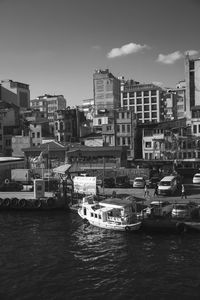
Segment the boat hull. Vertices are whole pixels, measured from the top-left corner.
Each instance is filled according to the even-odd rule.
[[[132,232],[140,230],[142,222],[140,221],[130,224],[125,224],[123,225],[109,222],[95,221],[91,219],[89,219],[82,215],[81,210],[78,210],[78,213],[81,218],[86,221],[90,224],[96,227],[102,228],[103,229],[107,229],[111,230],[120,231]]]

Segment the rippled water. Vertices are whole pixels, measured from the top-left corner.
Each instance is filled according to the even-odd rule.
[[[156,235],[121,233],[104,230],[83,224],[79,216],[74,213],[59,212],[22,212],[13,213],[0,213],[0,278],[1,282],[0,299],[102,299],[199,299],[200,295],[200,234],[168,235],[156,234]]]

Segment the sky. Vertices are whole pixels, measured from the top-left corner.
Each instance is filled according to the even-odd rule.
[[[200,57],[200,40],[199,36],[200,22],[200,0],[194,0],[80,0],[0,0],[0,80],[8,79],[29,84],[32,99],[44,94],[63,94],[69,106],[81,105],[83,99],[93,98],[93,74],[95,69],[108,69],[116,77],[123,76],[127,79],[132,79],[144,83],[156,83],[162,86],[173,87],[180,81],[184,79],[184,55],[186,51],[195,57]]]

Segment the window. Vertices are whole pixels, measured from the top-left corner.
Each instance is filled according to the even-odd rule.
[[[129,101],[129,105],[134,105],[135,104],[135,100],[134,99],[130,99]]]
[[[137,99],[137,104],[142,104],[142,99]]]
[[[154,94],[154,97],[157,93],[157,91],[156,90],[152,90],[151,93],[152,97]]]
[[[129,119],[130,115],[129,111],[128,113],[127,111],[127,119]]]
[[[127,132],[130,132],[130,125],[128,123],[127,128]]]
[[[151,142],[146,142],[145,144],[145,148],[151,148]]]
[[[122,131],[124,134],[125,130],[125,125],[123,123],[122,127]]]
[[[35,133],[33,132],[32,134],[32,138],[35,138]]]
[[[126,145],[126,140],[124,136],[122,139],[122,145]]]
[[[148,112],[144,113],[144,118],[149,118],[149,112],[147,113]]]
[[[37,132],[37,138],[40,138],[40,132]]]
[[[152,118],[157,118],[157,112],[152,112]]]
[[[140,120],[142,117],[142,113],[137,113],[137,116]]]
[[[2,140],[2,134],[0,134],[0,140]]]
[[[134,92],[130,92],[129,94],[129,98],[134,98]]]
[[[144,92],[144,96],[149,96],[149,91],[144,91],[143,94]]]
[[[155,104],[153,105],[151,105],[151,109],[153,110],[157,110],[157,105]]]
[[[101,119],[98,119],[98,125],[101,125],[102,123]]]
[[[151,97],[151,103],[157,103],[157,98],[155,97]]]
[[[91,217],[95,216],[93,215],[95,214],[91,213]]]
[[[142,95],[141,91],[137,91],[139,92],[136,92],[136,96],[139,97],[143,96]]]
[[[120,144],[120,139],[121,138],[117,137],[117,143],[118,147]]]
[[[148,104],[149,102],[149,98],[144,98],[144,104]]]
[[[123,94],[123,98],[127,98],[127,92],[124,92]]]
[[[142,110],[142,106],[137,106],[137,112],[143,111]]]
[[[126,106],[127,106],[127,100],[123,100],[123,105]]]
[[[198,125],[198,130],[200,134],[200,125]]]
[[[121,126],[117,125],[117,132],[120,132],[120,127]]]
[[[122,112],[121,115],[121,119],[124,119],[124,112]]]
[[[149,111],[149,105],[144,105],[144,111]]]
[[[193,125],[193,133],[197,133],[197,125]]]
[[[128,143],[129,146],[131,143],[131,138],[129,136],[127,141]]]

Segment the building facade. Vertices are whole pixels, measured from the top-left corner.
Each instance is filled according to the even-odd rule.
[[[29,85],[27,84],[14,81],[10,80],[2,80],[0,84],[0,98],[1,100],[11,104],[13,104],[19,107],[21,111],[25,110],[30,107],[30,94]]]
[[[44,118],[46,118],[47,117],[49,121],[50,130],[53,135],[54,129],[54,113],[59,110],[64,110],[66,107],[67,102],[63,95],[52,95],[46,94],[42,96],[39,96],[38,98],[31,100],[31,108],[33,109],[37,109],[44,113]]]
[[[121,106],[129,110],[133,110],[137,117],[139,123],[159,122],[164,120],[164,106],[163,89],[153,84],[141,84],[133,80],[126,80],[128,81],[121,80]]]
[[[110,110],[114,108],[114,109],[120,107],[120,80],[113,75],[108,69],[103,70],[99,69],[100,70],[95,70],[95,72],[93,75],[93,87],[94,99],[95,113],[98,113],[99,110]]]

